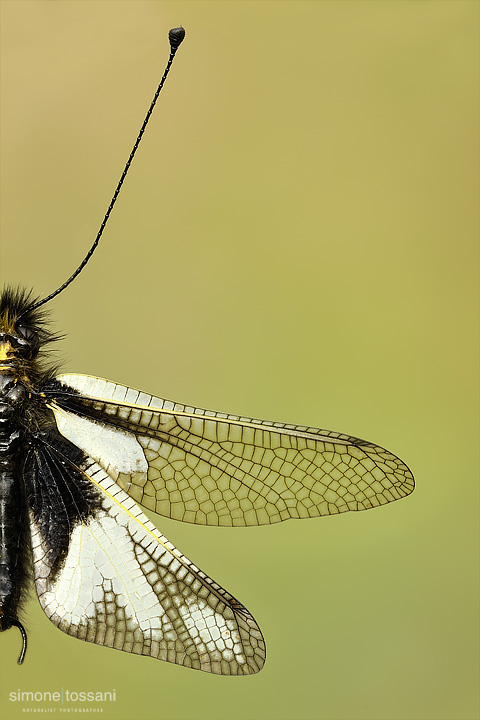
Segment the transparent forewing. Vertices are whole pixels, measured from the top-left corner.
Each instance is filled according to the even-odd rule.
[[[234,526],[270,524],[292,518],[304,518],[372,508],[401,498],[412,492],[414,485],[412,473],[400,459],[385,449],[354,437],[314,428],[276,423],[220,413],[174,403],[104,380],[84,375],[64,375],[59,378],[65,389],[51,402],[60,432],[88,452],[139,503],[165,516],[200,524]],[[102,432],[110,436],[111,442],[101,443]],[[97,449],[92,448],[92,437],[98,438]]]
[[[31,530],[35,584],[42,608],[51,621],[62,631],[79,639],[130,652],[145,655],[212,673],[227,675],[244,675],[259,672],[265,661],[265,645],[257,624],[246,608],[181,554],[152,524],[133,501],[112,480],[98,464],[87,458],[79,469],[98,492],[98,502],[94,511],[71,526],[67,552],[61,563],[52,564],[50,540],[31,511]],[[68,463],[64,463],[62,472],[68,472]]]

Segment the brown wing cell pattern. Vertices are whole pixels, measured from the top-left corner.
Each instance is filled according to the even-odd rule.
[[[160,514],[176,519],[199,524],[234,526],[270,524],[293,518],[304,518],[369,509],[404,497],[414,490],[414,481],[411,471],[401,460],[386,449],[355,437],[315,428],[277,423],[210,411],[174,403],[114,383],[89,376],[65,375],[58,379],[79,393],[69,408],[97,422],[103,419],[135,438],[145,460],[145,471],[125,467],[108,457],[96,457],[98,461],[136,501]]]
[[[34,574],[38,596],[44,612],[59,629],[76,638],[125,651],[144,655],[212,673],[226,675],[244,675],[258,672],[265,662],[265,644],[261,633],[253,617],[243,605],[184,556],[155,528],[138,507],[96,463],[87,458],[83,467],[79,469],[97,490],[100,501],[98,508],[89,518],[78,522],[71,529],[68,553],[59,567],[52,567],[49,542],[32,515],[31,521]]]

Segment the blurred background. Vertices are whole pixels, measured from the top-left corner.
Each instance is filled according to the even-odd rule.
[[[323,427],[366,438],[395,451],[412,469],[418,486],[410,498],[370,512],[248,529],[204,528],[153,517],[171,542],[251,609],[267,639],[267,663],[261,674],[241,679],[217,677],[76,641],[52,627],[33,596],[24,616],[31,642],[24,667],[18,668],[19,632],[0,637],[0,712],[6,719],[24,717],[24,705],[9,700],[10,691],[116,691],[117,702],[100,704],[105,720],[464,720],[477,719],[478,639],[477,293],[478,289],[478,4],[470,2],[182,2],[56,2],[3,0],[0,5],[0,250],[0,281],[28,286],[45,296],[69,276],[92,243],[168,57],[168,28],[184,24],[187,35],[96,256],[72,287],[50,305],[56,329],[68,334],[59,348],[66,370],[102,376],[174,400],[228,412]]]

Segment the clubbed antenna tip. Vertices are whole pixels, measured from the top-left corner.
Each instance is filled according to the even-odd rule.
[[[181,25],[180,27],[174,28],[169,31],[169,38],[171,49],[172,51],[176,51],[183,40],[185,36],[185,30]]]
[[[34,303],[23,312],[23,316],[27,311],[31,312],[48,302],[59,294],[70,285],[83,269],[89,260],[96,248],[102,235],[125,179],[156,103],[171,67],[177,50],[185,36],[185,31],[182,26],[169,30],[170,56],[163,75],[154,96],[134,145],[113,195],[112,199],[105,215],[93,244],[81,263],[74,272],[60,287],[45,298]]]

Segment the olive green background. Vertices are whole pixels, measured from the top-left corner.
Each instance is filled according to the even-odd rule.
[[[66,369],[106,377],[159,395],[213,409],[334,429],[373,440],[395,452],[412,467],[418,486],[410,498],[370,512],[250,529],[203,528],[154,517],[157,525],[177,547],[249,607],[265,634],[269,656],[263,672],[251,678],[222,678],[76,641],[53,628],[33,598],[25,610],[30,644],[24,667],[16,667],[21,638],[16,630],[0,636],[0,715],[8,720],[27,716],[8,697],[11,691],[116,690],[117,702],[103,705],[104,720],[469,720],[477,717],[478,629],[477,307],[478,251],[478,2],[450,2],[11,2],[1,1],[1,281],[27,285],[46,295],[72,272],[92,242],[168,56],[167,29],[182,23],[188,32],[98,253],[84,273],[51,307],[57,329],[69,333],[59,349]]]

